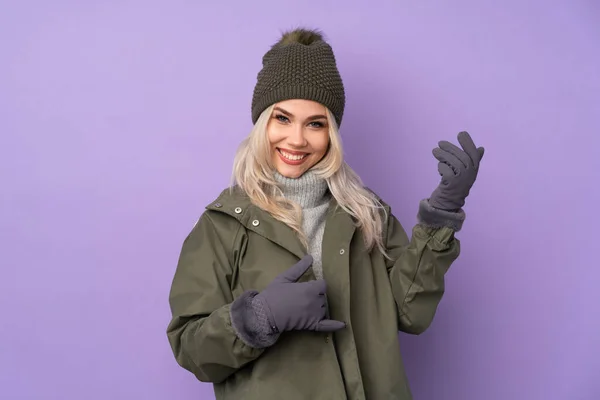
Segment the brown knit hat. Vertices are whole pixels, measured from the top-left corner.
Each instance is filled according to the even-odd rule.
[[[343,83],[337,67],[333,51],[330,45],[324,41],[322,33],[316,30],[299,28],[283,34],[281,38],[263,57],[263,68],[258,74],[252,101],[252,120],[254,124],[262,112],[274,103],[289,99],[304,99],[316,101],[326,106],[334,114],[338,127],[341,123],[345,104],[345,95]]]

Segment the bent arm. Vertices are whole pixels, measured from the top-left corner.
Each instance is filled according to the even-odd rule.
[[[458,257],[460,253],[460,241],[454,237],[454,233],[460,229],[464,218],[464,212],[460,211],[456,213],[434,209],[424,200],[420,203],[418,217],[420,222],[413,227],[411,241],[398,220],[390,214],[387,226],[387,243],[386,247],[390,258],[387,265],[392,289],[399,313],[399,330],[411,334],[419,334],[425,331],[430,325],[434,317],[445,290],[445,275],[451,265]]]
[[[172,317],[167,329],[167,336],[176,360],[180,366],[194,374],[200,381],[217,383],[225,380],[239,369],[259,357],[265,349],[252,347],[240,339],[232,325],[231,310],[235,305],[230,287],[233,261],[231,247],[238,227],[227,220],[227,216],[205,212],[184,242],[171,288],[169,299]],[[216,219],[222,223],[215,224]]]

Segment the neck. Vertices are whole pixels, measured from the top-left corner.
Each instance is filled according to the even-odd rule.
[[[313,172],[309,170],[298,178],[288,178],[275,171],[274,178],[279,182],[285,198],[289,199],[297,203],[304,209],[316,207],[325,201],[328,187],[326,180],[318,176]]]

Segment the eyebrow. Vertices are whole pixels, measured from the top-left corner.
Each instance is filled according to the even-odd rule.
[[[309,121],[320,119],[324,119],[328,118],[326,116],[321,114],[316,114],[318,115],[314,115],[307,118]],[[290,117],[294,117],[293,114],[287,111],[280,107],[276,107],[273,109],[279,111],[282,113]]]

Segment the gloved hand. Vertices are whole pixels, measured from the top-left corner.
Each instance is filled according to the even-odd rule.
[[[469,193],[471,188],[475,181],[478,173],[480,162],[484,154],[484,147],[476,148],[475,144],[468,133],[463,131],[458,134],[458,140],[462,148],[462,150],[455,145],[447,141],[441,141],[437,144],[440,146],[432,151],[434,157],[439,160],[438,166],[438,170],[442,178],[440,183],[429,198],[429,204],[436,208],[449,211],[456,211],[464,206],[465,200]]]
[[[326,319],[327,312],[326,293],[326,284],[324,280],[320,280],[298,283],[297,281],[312,264],[312,257],[307,255],[286,271],[277,277],[261,292],[254,297],[253,301],[260,302],[266,311],[269,322],[274,333],[293,330],[311,330],[323,332],[332,332],[345,328],[345,323],[338,321]]]

